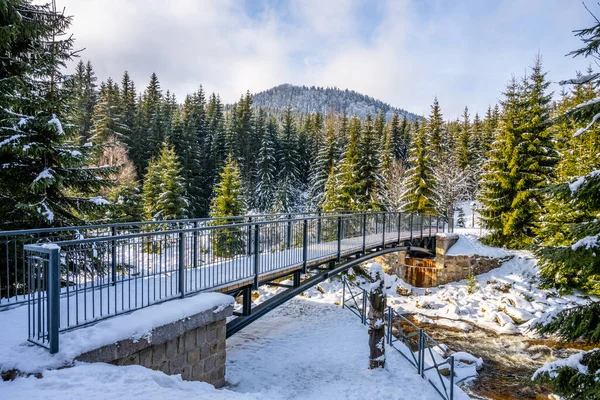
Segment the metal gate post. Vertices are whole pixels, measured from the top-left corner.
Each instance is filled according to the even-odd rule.
[[[260,234],[260,225],[255,225],[254,242],[254,281],[253,286],[255,290],[258,289],[259,283],[259,273],[260,251],[260,240],[259,242]]]
[[[116,240],[113,239],[111,242],[111,279],[113,287],[116,283],[117,277],[116,275],[117,263]],[[113,225],[111,231],[112,237],[116,237],[116,227],[114,226]]]
[[[48,284],[47,288],[48,294],[48,337],[50,353],[55,355],[59,350],[59,338],[60,316],[60,270],[59,266],[60,262],[59,248],[50,249],[48,269]]]
[[[193,242],[193,267],[197,269],[198,263],[198,221],[194,221]]]
[[[185,294],[185,287],[184,264],[185,239],[184,232],[179,232],[179,258],[178,262],[179,262],[178,268],[179,274],[179,289],[182,299]]]

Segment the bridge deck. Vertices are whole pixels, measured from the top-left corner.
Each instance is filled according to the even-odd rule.
[[[175,248],[166,248],[161,254],[135,253],[125,253],[119,250],[116,254],[120,265],[129,265],[131,274],[118,274],[116,283],[112,283],[106,274],[82,281],[81,274],[66,275],[66,279],[70,283],[61,289],[60,329],[65,330],[85,324],[171,299],[181,297],[179,270],[176,265],[179,258]],[[244,255],[207,264],[203,255],[199,255],[198,267],[191,267],[192,249],[188,249],[184,255],[183,283],[186,295],[207,291],[232,292],[242,287],[250,285],[254,282],[255,270],[254,266],[255,254]],[[303,247],[293,247],[279,251],[259,253],[259,284],[264,282],[288,275],[303,268]],[[307,245],[307,269],[337,259],[337,240]],[[362,252],[363,248],[363,236],[343,239],[340,244],[342,258]],[[364,245],[367,251],[383,246],[383,237],[380,233],[366,236]],[[386,232],[385,245],[411,239],[411,232],[398,233]],[[67,252],[63,257],[63,262],[79,263],[74,254]],[[420,237],[421,231],[412,233],[414,237]],[[430,234],[423,232],[423,239]]]

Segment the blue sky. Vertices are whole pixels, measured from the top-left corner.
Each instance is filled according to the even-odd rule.
[[[152,71],[157,72],[163,88],[173,90],[180,99],[202,84],[208,92],[219,92],[226,102],[234,102],[245,91],[257,92],[282,83],[338,87],[352,89],[416,113],[427,115],[434,96],[438,96],[445,118],[457,118],[466,105],[474,113],[483,113],[489,104],[495,104],[512,73],[522,77],[540,50],[550,80],[556,81],[569,77],[589,64],[588,60],[565,57],[567,53],[580,45],[571,31],[592,25],[592,19],[579,0],[506,0],[502,1],[452,0],[284,0],[172,0],[168,2],[156,0],[58,0],[74,18],[72,29],[79,47],[85,47],[82,58],[91,60],[101,80],[111,76],[117,80],[127,68],[139,88],[145,87]],[[588,1],[589,8],[600,13],[600,7]]]

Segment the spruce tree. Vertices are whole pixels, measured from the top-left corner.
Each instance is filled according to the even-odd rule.
[[[594,160],[576,172],[582,176],[558,178],[558,183],[550,187],[550,198],[562,204],[562,208],[572,215],[571,221],[562,224],[562,235],[551,239],[552,245],[539,248],[536,253],[540,260],[541,273],[547,284],[555,286],[563,290],[582,289],[591,294],[600,295],[600,205],[600,162],[596,153]],[[544,372],[536,375],[537,381],[550,382],[555,393],[567,399],[600,399],[600,381],[598,377],[600,370],[600,351],[597,347],[600,343],[600,302],[591,299],[589,304],[566,309],[547,322],[536,325],[538,332],[557,335],[566,341],[583,340],[596,349],[584,353],[579,362],[584,367],[576,368],[573,363],[563,363],[551,369],[553,373]],[[572,128],[578,128],[571,131],[576,147],[579,136],[588,136],[592,142],[599,143],[600,136],[596,121],[600,112],[600,104],[596,101],[585,101],[583,96],[582,101],[563,112],[558,120],[558,126],[568,121]],[[596,23],[593,27],[575,32],[584,41],[584,47],[571,53],[572,55],[599,58],[600,23]],[[564,84],[589,85],[589,96],[600,83],[599,74],[593,74],[560,83]],[[562,156],[568,158],[568,152],[562,151]]]
[[[458,142],[456,146],[456,158],[458,167],[462,169],[466,169],[471,167],[473,162],[472,145],[472,139],[471,126],[469,112],[466,106],[463,113],[463,119],[460,126],[460,133],[458,138]]]
[[[259,109],[257,120],[257,129],[261,129],[262,133],[261,146],[258,154],[256,184],[254,205],[260,212],[268,212],[272,210],[277,187],[276,179],[277,175],[276,144],[276,135],[277,137],[276,125],[272,125],[272,129],[268,129],[266,122],[266,116],[263,109]]]
[[[349,136],[348,145],[336,172],[336,179],[338,186],[338,193],[334,201],[329,195],[324,201],[322,207],[324,210],[336,208],[342,210],[356,210],[361,209],[361,204],[359,200],[362,184],[359,180],[360,168],[360,155],[359,153],[361,137],[361,122],[355,115],[350,121],[349,128]],[[328,184],[333,182],[328,180]]]
[[[16,0],[2,3],[0,38],[0,135],[0,191],[0,217],[4,223],[4,229],[57,226],[83,223],[92,214],[107,202],[97,197],[100,190],[108,185],[109,168],[85,167],[93,147],[77,145],[77,127],[62,122],[68,100],[69,88],[64,85],[66,79],[62,72],[65,66],[73,57],[73,39],[67,32],[72,18],[57,12],[49,5],[35,5],[26,0]]]
[[[383,187],[381,173],[381,139],[377,137],[376,125],[373,122],[369,113],[363,125],[363,131],[360,137],[358,150],[359,158],[358,180],[359,184],[359,192],[356,200],[358,204],[358,209],[367,210],[381,210],[381,198]]]
[[[299,173],[297,165],[298,161],[297,142],[297,133],[290,106],[284,112],[284,118],[280,141],[281,145],[279,156],[278,187],[276,196],[275,207],[275,211],[288,213],[296,209],[300,194],[299,187]]]
[[[323,143],[312,166],[310,186],[310,199],[317,209],[323,201],[323,197],[325,192],[325,186],[332,168],[335,164],[339,157],[338,141],[336,135],[333,117],[329,117],[326,123],[326,135]]]
[[[403,199],[405,211],[423,214],[434,214],[436,210],[438,201],[438,196],[435,189],[436,184],[432,167],[432,158],[427,144],[426,121],[422,119],[418,130],[412,141],[409,163],[412,167],[406,171],[406,191]]]
[[[242,182],[241,173],[237,163],[231,153],[228,157],[219,177],[219,181],[215,188],[215,197],[213,198],[210,210],[210,216],[214,218],[238,216],[244,214],[244,198],[242,190]],[[223,228],[216,230],[212,238],[212,245],[214,254],[218,256],[231,257],[244,251],[245,243],[243,240],[241,228],[234,226],[230,228]],[[234,220],[218,220],[213,223],[219,225],[233,224]]]
[[[431,112],[427,126],[427,137],[432,157],[434,158],[434,162],[441,162],[445,157],[444,140],[445,136],[443,131],[444,127],[444,123],[441,111],[437,97],[435,97],[431,108]]]
[[[69,95],[66,107],[66,111],[69,123],[77,126],[77,140],[79,144],[85,144],[89,139],[94,108],[97,100],[96,85],[96,79],[91,62],[89,60],[86,65],[81,59],[76,67],[75,72],[65,84],[65,87]]]
[[[180,165],[173,147],[165,143],[162,148],[158,158],[152,158],[148,166],[148,170],[146,174],[143,187],[144,212],[147,219],[155,221],[184,218],[187,214],[187,202],[184,196],[185,190],[182,179],[180,175],[181,171]]]

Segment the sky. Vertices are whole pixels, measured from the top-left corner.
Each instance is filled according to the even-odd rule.
[[[127,69],[140,90],[146,86],[152,72],[156,72],[163,90],[170,89],[181,100],[202,85],[207,92],[218,92],[226,103],[236,102],[246,90],[255,93],[283,83],[351,89],[420,115],[428,116],[434,96],[438,97],[445,119],[458,118],[466,105],[474,113],[482,113],[501,98],[501,93],[511,75],[524,76],[539,50],[551,82],[573,77],[576,70],[585,70],[591,61],[564,56],[581,45],[571,31],[593,25],[593,20],[579,0],[380,0],[93,0],[58,0],[56,5],[75,17],[71,29],[84,61],[91,60],[100,82],[110,77],[118,81]],[[588,0],[588,6],[600,14],[600,7]],[[558,84],[551,87],[558,94]]]

